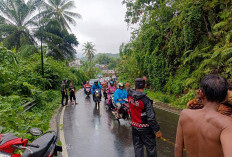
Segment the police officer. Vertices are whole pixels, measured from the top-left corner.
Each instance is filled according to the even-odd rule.
[[[157,122],[155,117],[155,113],[153,107],[153,101],[149,98],[148,98],[144,92],[145,84],[145,80],[142,78],[137,78],[135,81],[135,90],[131,91],[128,95],[128,101],[131,112],[131,116],[132,134],[134,149],[135,153],[135,157],[144,157],[144,148],[143,146],[145,145],[147,152],[147,157],[157,157],[156,142],[156,138],[158,138],[162,137],[162,133],[160,132],[160,128]]]

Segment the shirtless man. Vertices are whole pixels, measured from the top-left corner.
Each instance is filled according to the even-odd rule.
[[[232,118],[221,114],[217,112],[218,107],[223,100],[225,99],[227,92],[228,85],[226,80],[222,77],[215,75],[207,75],[201,82],[201,89],[199,94],[203,101],[204,107],[203,109],[194,110],[188,109],[182,111],[180,116],[177,130],[175,150],[175,157],[183,157],[183,152],[184,148],[186,149],[187,157],[232,157]]]

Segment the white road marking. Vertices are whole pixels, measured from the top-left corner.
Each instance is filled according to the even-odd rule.
[[[68,157],[67,148],[66,141],[65,143],[64,131],[64,127],[63,123],[64,113],[66,106],[64,106],[61,113],[60,120],[60,126],[62,126],[60,129],[60,139],[62,143],[62,148],[63,148],[62,152],[62,156],[64,157]]]

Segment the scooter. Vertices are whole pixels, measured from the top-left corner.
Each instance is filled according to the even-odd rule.
[[[104,87],[103,89],[102,87],[104,99],[106,100],[107,98],[107,94],[106,90],[108,90]]]
[[[91,87],[89,86],[88,85],[85,89],[85,93],[89,98],[89,96],[91,93]]]
[[[122,119],[130,121],[131,119],[130,115],[130,111],[128,101],[128,99],[123,99],[124,103],[121,103],[121,107],[119,111],[119,113],[120,117],[117,117],[117,114],[115,112],[117,107],[115,103],[113,101],[114,111],[112,111],[112,112],[115,117],[115,119],[119,121],[119,119]]]
[[[101,90],[97,89],[96,89],[94,93],[94,97],[95,95],[94,99],[95,105],[98,105],[98,109],[100,104],[101,98]]]
[[[28,139],[20,138],[15,136],[11,134],[0,134],[0,157],[52,157],[53,155],[57,155],[57,151],[62,151],[62,147],[56,145],[57,141],[57,132],[55,131],[49,131],[43,134],[42,130],[36,128],[32,128],[26,133],[29,133],[34,136],[40,136],[40,137],[30,143],[28,143]],[[15,151],[18,150],[24,150],[23,154],[16,154]]]
[[[112,111],[115,109],[115,105],[113,105],[114,101],[113,102],[114,98],[114,93],[110,93],[109,92],[110,96],[109,104],[106,104],[106,109]]]

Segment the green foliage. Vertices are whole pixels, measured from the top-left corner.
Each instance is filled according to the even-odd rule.
[[[99,73],[102,73],[101,69],[97,68],[94,67],[93,64],[92,65],[89,61],[85,61],[81,67],[80,66],[79,71],[83,73],[86,76],[84,80],[88,80],[92,78],[97,78]]]
[[[185,94],[181,97],[175,100],[177,101],[174,102],[172,103],[179,106],[183,106],[181,107],[185,108],[187,103],[188,103],[188,101],[192,99],[196,96],[196,92],[194,90],[190,90],[187,94]]]
[[[37,38],[40,38],[42,33],[42,38],[45,43],[47,44],[48,48],[47,52],[46,50],[46,54],[47,56],[51,56],[55,59],[65,60],[70,59],[74,59],[76,54],[76,49],[75,51],[74,46],[78,46],[79,43],[78,43],[77,39],[74,34],[69,34],[67,30],[62,28],[60,25],[58,20],[54,19],[53,19],[49,21],[44,28],[40,28],[38,32],[36,34]]]
[[[0,0],[0,18],[5,20],[1,23],[0,24],[0,32],[4,34],[6,36],[3,40],[4,46],[5,46],[10,49],[14,47],[16,47],[17,52],[18,50],[22,45],[27,44],[33,45],[35,41],[34,40],[30,31],[29,32],[31,26],[35,26],[36,18],[34,18],[38,15],[34,13],[36,13],[36,7],[42,2],[39,0],[30,0],[26,3],[25,1],[21,0],[13,0],[9,1],[5,0]]]
[[[50,0],[43,3],[43,10],[40,15],[44,16],[42,21],[45,22],[49,21],[51,18],[52,20],[54,19],[59,21],[59,28],[60,26],[62,30],[71,30],[69,24],[71,24],[75,25],[76,23],[75,18],[81,18],[81,15],[75,12],[71,11],[75,6],[74,1],[70,0]]]
[[[40,128],[45,131],[49,129],[49,122],[55,110],[58,106],[60,102],[60,86],[63,79],[73,80],[75,88],[78,88],[81,84],[87,77],[83,71],[77,70],[73,68],[69,68],[64,62],[58,61],[50,57],[44,57],[44,70],[45,74],[43,79],[41,76],[41,61],[40,54],[36,53],[31,53],[28,56],[28,49],[27,47],[20,49],[20,53],[14,53],[10,51],[5,48],[0,47],[0,120],[0,133],[10,132],[20,136],[27,131],[30,127],[36,127]],[[23,109],[21,105],[28,101],[33,101],[31,100],[35,100],[37,104],[34,108],[27,112],[22,113]]]
[[[162,1],[152,0],[123,0],[123,4],[127,6],[127,11],[125,21],[131,26],[136,23],[140,26],[132,32],[131,42],[120,45],[120,53],[121,61],[117,69],[120,77],[124,80],[130,79],[132,80],[137,77],[148,76],[148,88],[160,94],[160,92],[167,94],[174,95],[180,103],[176,103],[168,97],[160,95],[156,97],[166,102],[172,102],[180,106],[187,102],[192,96],[191,92],[184,96],[185,92],[199,88],[199,82],[204,76],[211,73],[218,74],[230,79],[232,75],[231,69],[232,55],[232,5],[231,1],[200,1],[184,0],[172,1],[166,0]]]
[[[94,62],[98,64],[107,64],[107,65],[112,62],[113,58],[112,60],[112,57],[110,57],[104,54],[100,54],[95,60]]]
[[[109,55],[105,54],[99,54],[95,60],[94,59],[94,64],[101,64],[108,65],[108,69],[115,69],[119,61],[119,60],[118,58],[110,57]]]
[[[169,77],[168,81],[164,87],[164,91],[166,91],[170,94],[178,95],[183,93],[185,88],[185,81],[189,76],[189,74],[190,68],[186,67],[187,68],[181,68],[177,71],[175,76],[174,77],[172,76]]]
[[[170,96],[172,95],[165,94],[161,92],[157,92],[147,91],[147,95],[152,99],[158,101],[160,101],[166,103],[173,103],[175,100],[175,96]]]
[[[82,50],[85,52],[82,54],[86,56],[86,59],[87,57],[91,65],[92,60],[94,57],[96,50],[94,47],[96,46],[91,42],[86,42],[84,45]]]
[[[32,101],[32,98],[25,98],[20,96],[16,96],[12,95],[13,96],[4,97],[0,96],[0,120],[1,118],[0,127],[0,133],[6,133],[6,132],[15,134],[20,136],[28,130],[33,127],[37,127],[42,129],[43,131],[47,131],[49,128],[49,122],[54,112],[54,110],[58,107],[60,100],[56,98],[59,96],[59,92],[55,91],[45,91],[36,96],[39,97],[41,101],[37,101],[37,106],[32,109],[28,112],[26,112],[22,113],[23,109],[21,105],[27,101]]]

